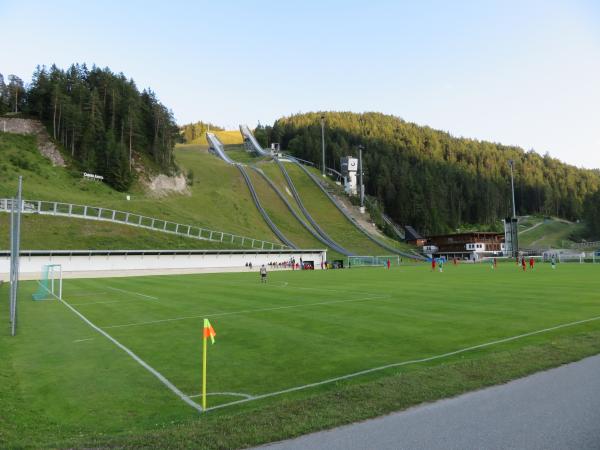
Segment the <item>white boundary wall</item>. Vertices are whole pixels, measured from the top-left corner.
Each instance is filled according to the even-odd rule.
[[[252,262],[252,270],[258,270],[261,264],[289,262],[292,257],[299,263],[301,257],[303,261],[314,261],[315,269],[321,269],[321,261],[326,261],[326,250],[284,250],[280,251],[229,251],[225,252],[195,251],[59,251],[22,251],[20,259],[20,276],[24,279],[38,279],[44,264],[61,264],[65,279],[83,274],[90,277],[103,276],[120,276],[168,273],[185,273],[231,271],[248,271],[247,263]],[[10,261],[9,252],[1,252],[0,257],[0,279],[8,280]]]

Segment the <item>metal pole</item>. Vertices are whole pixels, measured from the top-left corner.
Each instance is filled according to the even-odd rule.
[[[511,175],[511,181],[512,201],[512,213],[513,211],[512,217],[516,219],[516,208],[515,201],[514,184],[514,180],[513,169],[514,161],[509,159],[509,163]]]
[[[509,163],[511,175],[511,182],[512,204],[512,212],[511,229],[513,252],[513,256],[517,258],[519,253],[518,244],[518,230],[517,223],[516,208],[514,186],[514,174],[513,172],[514,160],[509,160]]]
[[[324,133],[325,115],[321,115],[321,119],[322,137],[322,176],[324,177],[326,176],[325,171],[325,146]]]
[[[10,323],[12,329],[12,324],[14,320],[14,263],[15,227],[15,216],[14,211],[15,205],[15,201],[14,197],[11,201],[10,211],[11,213],[10,244],[10,272],[9,279],[10,287],[9,294],[10,316]]]
[[[362,153],[363,147],[361,144],[359,147],[359,157],[360,179],[360,202],[361,212],[365,211],[364,210],[364,193],[363,176],[363,172]]]
[[[13,305],[13,318],[11,330],[11,334],[13,337],[16,333],[17,311],[18,286],[19,276],[19,266],[20,244],[20,225],[22,202],[22,176],[19,176],[18,190],[17,195],[17,207],[15,221],[14,267],[14,283],[13,298],[14,296]]]

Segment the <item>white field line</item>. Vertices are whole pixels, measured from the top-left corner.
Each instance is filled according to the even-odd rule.
[[[362,294],[369,295],[373,293],[373,292],[351,290],[339,289],[328,289],[313,287],[307,287],[303,286],[291,285],[286,281],[270,281],[272,282],[267,282],[264,286],[279,288],[284,288],[288,287],[294,290],[305,290],[323,292]],[[232,285],[245,286],[256,286],[257,283],[237,282],[224,282],[219,284],[228,286]],[[274,284],[276,283],[282,283],[280,284]]]
[[[71,305],[74,306],[101,304],[123,303],[129,302],[144,301],[136,298],[130,298],[132,299],[114,300],[102,301],[90,302],[90,301],[75,303],[70,302]]]
[[[106,286],[107,289],[112,289],[110,290],[118,291],[124,293],[131,294],[150,299],[155,300],[159,300],[159,298],[152,296],[132,291],[125,290],[113,287]]]
[[[444,358],[471,351],[496,345],[520,339],[527,337],[594,321],[600,320],[600,316],[562,324],[555,326],[522,334],[464,348],[438,355],[412,360],[395,363],[368,369],[321,381],[264,394],[254,396],[250,398],[238,400],[207,408],[206,411],[218,409],[233,405],[266,398],[311,388],[344,380],[375,372],[397,367],[422,363]]]
[[[250,399],[255,398],[251,395],[242,393],[228,392],[215,392],[211,393],[208,393],[205,395],[210,396],[220,395],[231,396],[236,396],[243,397],[247,399]],[[201,394],[195,394],[193,395],[189,395],[189,398],[195,398],[200,397],[203,395]]]
[[[70,296],[75,297],[85,297],[94,296],[102,294],[108,294],[108,292],[104,291],[90,291],[78,290],[76,291],[69,291]]]
[[[190,406],[202,413],[203,409],[202,406],[193,401],[160,373],[143,360],[132,351],[103,330],[95,325],[75,308],[65,301],[55,296],[60,302],[66,306],[92,328],[107,338],[126,353],[154,376],[181,399]]]
[[[276,307],[243,310],[227,312],[206,314],[197,315],[155,320],[151,321],[131,323],[127,324],[105,326],[101,327],[104,329],[121,328],[125,327],[140,326],[177,321],[213,317],[217,317],[252,313],[273,311],[316,306],[324,306],[333,304],[377,300],[389,299],[392,295],[383,295],[358,298],[359,299],[340,300],[312,303],[291,305]]]
[[[81,339],[75,340],[72,342],[77,343],[86,341],[90,341],[94,339],[92,338],[87,338],[85,339]]]
[[[91,302],[73,303],[69,303],[73,306],[80,306],[100,304],[106,304],[119,303],[122,301],[100,301],[96,302]]]

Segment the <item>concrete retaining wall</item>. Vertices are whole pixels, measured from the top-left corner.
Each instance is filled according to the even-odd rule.
[[[186,273],[222,271],[248,271],[247,263],[251,262],[255,271],[263,264],[286,262],[293,258],[299,263],[300,257],[304,261],[314,261],[315,269],[321,269],[321,261],[326,261],[326,250],[287,250],[272,252],[239,252],[235,251],[221,252],[198,251],[182,252],[175,251],[165,252],[155,251],[75,252],[64,251],[46,252],[22,252],[20,260],[20,275],[22,279],[35,279],[39,278],[43,264],[62,264],[63,277],[67,278],[84,272],[91,277],[98,276],[107,276],[107,271],[119,275],[130,275],[170,273]],[[8,280],[10,256],[4,251],[0,256],[0,279]]]

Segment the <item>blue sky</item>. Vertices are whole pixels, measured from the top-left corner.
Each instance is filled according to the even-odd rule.
[[[14,73],[28,80],[37,64],[67,66],[73,62],[95,63],[134,78],[140,88],[151,87],[174,114],[179,124],[205,119],[234,129],[239,123],[271,123],[280,116],[315,110],[379,111],[463,136],[533,148],[579,166],[600,167],[600,1],[591,1],[382,1],[195,1],[128,1],[78,2],[74,1],[24,2],[0,0],[0,74]]]

